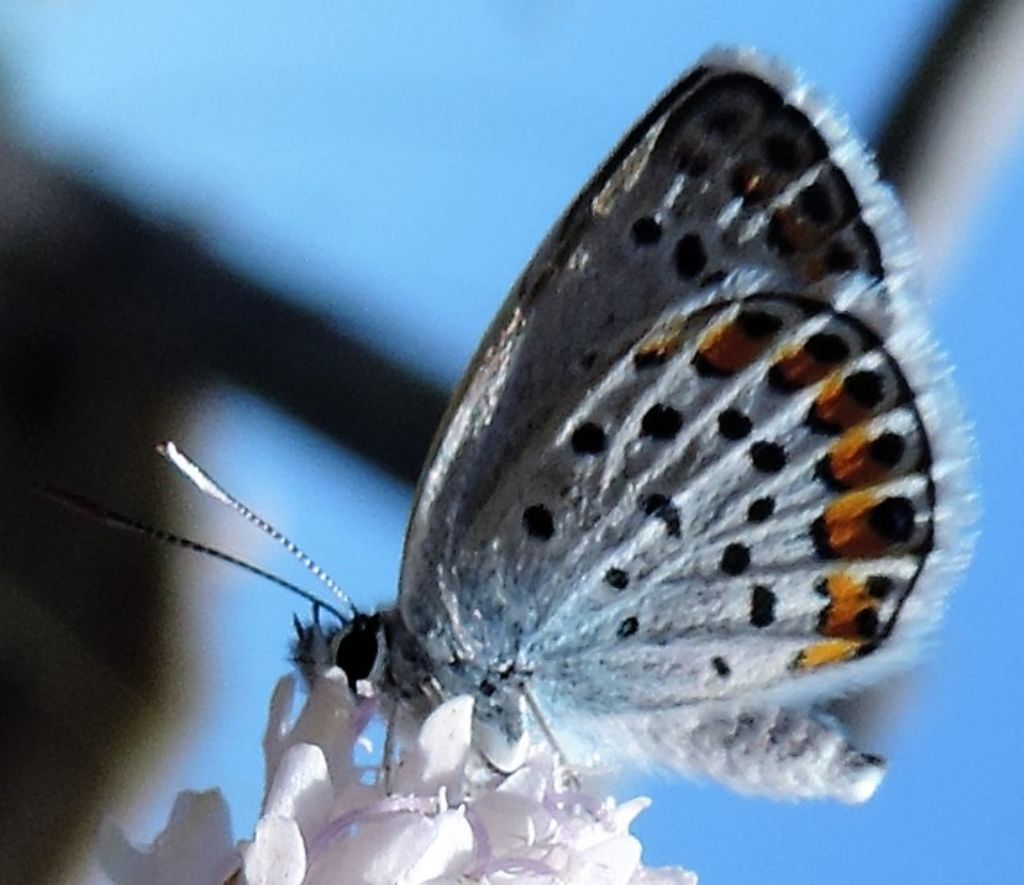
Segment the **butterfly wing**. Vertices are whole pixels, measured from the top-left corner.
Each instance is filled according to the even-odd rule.
[[[514,737],[524,709],[523,691],[570,756],[606,762],[622,755],[702,771],[759,792],[863,798],[878,763],[852,750],[815,704],[884,672],[935,619],[950,577],[963,563],[964,443],[952,396],[912,293],[912,258],[900,210],[843,124],[796,79],[752,53],[720,52],[708,56],[660,100],[626,137],[544,242],[488,333],[452,407],[422,481],[407,540],[399,607],[444,692],[475,691],[481,719]]]

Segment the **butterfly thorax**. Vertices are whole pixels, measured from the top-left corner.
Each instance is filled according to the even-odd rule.
[[[386,699],[400,706],[405,711],[422,717],[443,701],[453,697],[467,695],[474,698],[474,743],[495,767],[505,770],[514,769],[521,762],[526,746],[526,694],[533,672],[533,668],[518,655],[474,655],[453,644],[441,660],[421,642],[405,623],[398,608],[380,612],[383,639],[382,648],[383,662],[375,686]]]
[[[370,614],[359,613],[342,625],[325,627],[316,618],[308,624],[297,623],[292,658],[308,686],[334,666],[344,671],[352,692],[360,692],[360,683],[369,682],[381,701],[384,714],[390,719],[407,717],[419,722],[443,701],[463,694],[475,698],[475,743],[495,766],[508,770],[516,767],[525,748],[525,691],[533,670],[521,661],[468,656],[453,648],[442,667],[428,652],[418,637],[406,626],[397,607]]]

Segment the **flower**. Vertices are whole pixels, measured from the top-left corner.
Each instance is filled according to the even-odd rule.
[[[296,682],[288,676],[279,682],[273,694],[264,744],[267,785],[261,815],[251,839],[232,845],[226,805],[219,791],[179,794],[166,829],[146,848],[132,847],[117,828],[107,827],[101,841],[101,863],[115,883],[244,882],[254,885],[328,885],[332,883],[387,885],[487,883],[494,885],[576,883],[588,885],[696,885],[695,875],[681,869],[647,869],[640,864],[641,846],[628,827],[650,802],[640,797],[621,804],[563,786],[566,776],[546,745],[533,748],[525,764],[511,775],[500,775],[485,767],[471,748],[472,698],[455,698],[438,707],[405,743],[399,762],[388,771],[357,765],[354,752],[377,708],[374,697],[354,698],[340,669],[318,679],[298,717],[291,718]]]

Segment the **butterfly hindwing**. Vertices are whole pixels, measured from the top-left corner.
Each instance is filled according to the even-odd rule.
[[[573,544],[557,571],[567,584],[554,610],[541,610],[534,655],[544,669],[558,661],[558,680],[571,687],[587,669],[622,655],[621,667],[653,681],[642,702],[655,708],[761,692],[821,664],[867,656],[882,643],[931,546],[933,496],[927,438],[898,366],[858,320],[816,300],[765,290],[763,279],[740,279],[717,290],[696,327],[683,316],[663,318],[653,336],[642,338],[609,375],[609,389],[587,398],[563,429],[562,457],[582,462],[563,471],[583,500],[573,507]],[[744,328],[765,333],[747,364],[709,373],[703,361],[723,337],[745,336]],[[570,439],[584,426],[609,427],[606,453],[576,453]],[[672,328],[693,330],[672,345],[676,352],[657,367],[641,361],[648,349]],[[606,709],[634,704],[627,679],[604,689],[598,703]],[[850,397],[848,429],[822,419],[836,396]],[[864,386],[875,398],[860,405],[847,390]],[[842,298],[871,298],[857,281]]]

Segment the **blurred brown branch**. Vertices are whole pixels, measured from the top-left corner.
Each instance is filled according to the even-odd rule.
[[[0,440],[0,533],[4,539],[3,592],[0,596],[0,677],[7,714],[0,720],[0,745],[6,749],[0,771],[8,792],[0,806],[0,880],[21,882],[52,881],[54,865],[66,862],[54,848],[71,849],[82,839],[92,839],[99,802],[138,755],[140,729],[168,706],[170,681],[187,673],[188,661],[178,660],[160,574],[161,550],[71,516],[30,492],[32,481],[54,481],[150,518],[163,511],[166,476],[151,450],[154,443],[186,423],[181,413],[194,396],[224,383],[246,387],[411,485],[445,403],[446,393],[326,318],[225,268],[182,232],[162,227],[9,143],[0,143]]]
[[[953,7],[910,77],[877,139],[879,164],[884,176],[900,188],[921,253],[926,283],[933,289],[966,245],[963,234],[1015,140],[1019,138],[1024,113],[1024,4],[1016,0],[964,0]]]

